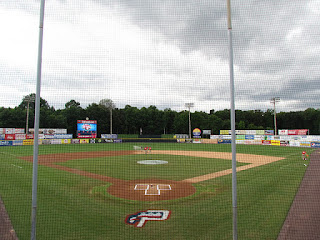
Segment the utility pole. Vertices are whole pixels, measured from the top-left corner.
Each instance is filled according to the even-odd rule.
[[[194,103],[185,103],[185,107],[187,107],[189,112],[189,139],[191,139],[191,119],[190,108],[193,107],[194,107]]]
[[[270,102],[271,103],[274,105],[274,128],[275,130],[274,135],[278,135],[277,132],[277,127],[276,112],[276,103],[279,102],[280,102],[280,98],[279,97],[275,97],[271,99]]]
[[[34,102],[35,101],[35,97],[31,95],[27,96],[24,99],[25,102],[26,100],[27,104],[27,108],[26,123],[26,134],[30,133],[29,132],[29,127],[28,129],[29,121],[29,112],[30,102]]]

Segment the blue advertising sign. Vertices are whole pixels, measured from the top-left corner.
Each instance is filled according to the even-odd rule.
[[[231,140],[229,139],[219,139],[218,142],[218,144],[231,144]]]
[[[248,140],[254,140],[254,135],[245,135],[245,139]]]
[[[320,148],[320,142],[311,142],[311,147]]]
[[[13,142],[14,141],[0,141],[0,146],[12,146]]]

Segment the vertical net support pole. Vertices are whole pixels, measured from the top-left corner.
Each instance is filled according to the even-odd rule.
[[[234,101],[235,103],[234,90],[234,81],[233,58],[232,36],[231,13],[231,7],[230,0],[227,0],[228,25],[228,29],[229,49],[229,57],[230,79],[230,100],[231,110],[230,114],[231,122],[232,142],[231,140],[232,150],[232,194],[233,216],[233,240],[237,240],[238,239],[237,228],[237,187],[236,164],[236,154],[235,131],[235,106]]]
[[[32,189],[32,202],[31,225],[31,240],[36,240],[36,221],[37,199],[37,177],[38,165],[39,133],[40,111],[40,96],[41,78],[42,56],[43,29],[44,13],[45,0],[41,0],[40,11],[39,37],[38,52],[37,75],[37,80],[36,93],[35,112],[34,135],[33,158],[33,166]]]

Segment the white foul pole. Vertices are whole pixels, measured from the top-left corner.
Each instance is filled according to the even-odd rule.
[[[230,0],[227,0],[228,25],[228,29],[229,49],[229,57],[230,79],[230,97],[231,113],[230,111],[231,125],[232,139],[231,143],[232,147],[232,194],[233,216],[233,240],[237,240],[238,239],[237,232],[237,187],[236,164],[236,154],[235,131],[235,108],[234,85],[234,81],[233,58],[232,36],[231,13],[231,7]]]
[[[35,112],[34,135],[33,158],[33,167],[32,190],[32,202],[31,225],[31,240],[36,240],[36,222],[37,200],[37,184],[38,166],[39,138],[39,133],[40,111],[40,89],[41,85],[42,55],[43,30],[44,12],[45,0],[41,0],[40,11],[39,37],[38,52],[37,75],[36,97],[35,106]]]

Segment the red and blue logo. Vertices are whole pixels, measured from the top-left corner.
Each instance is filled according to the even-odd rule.
[[[130,225],[134,225],[136,227],[144,227],[147,221],[163,221],[169,219],[171,212],[172,211],[166,210],[148,210],[144,211],[141,211],[127,216],[125,222]]]

